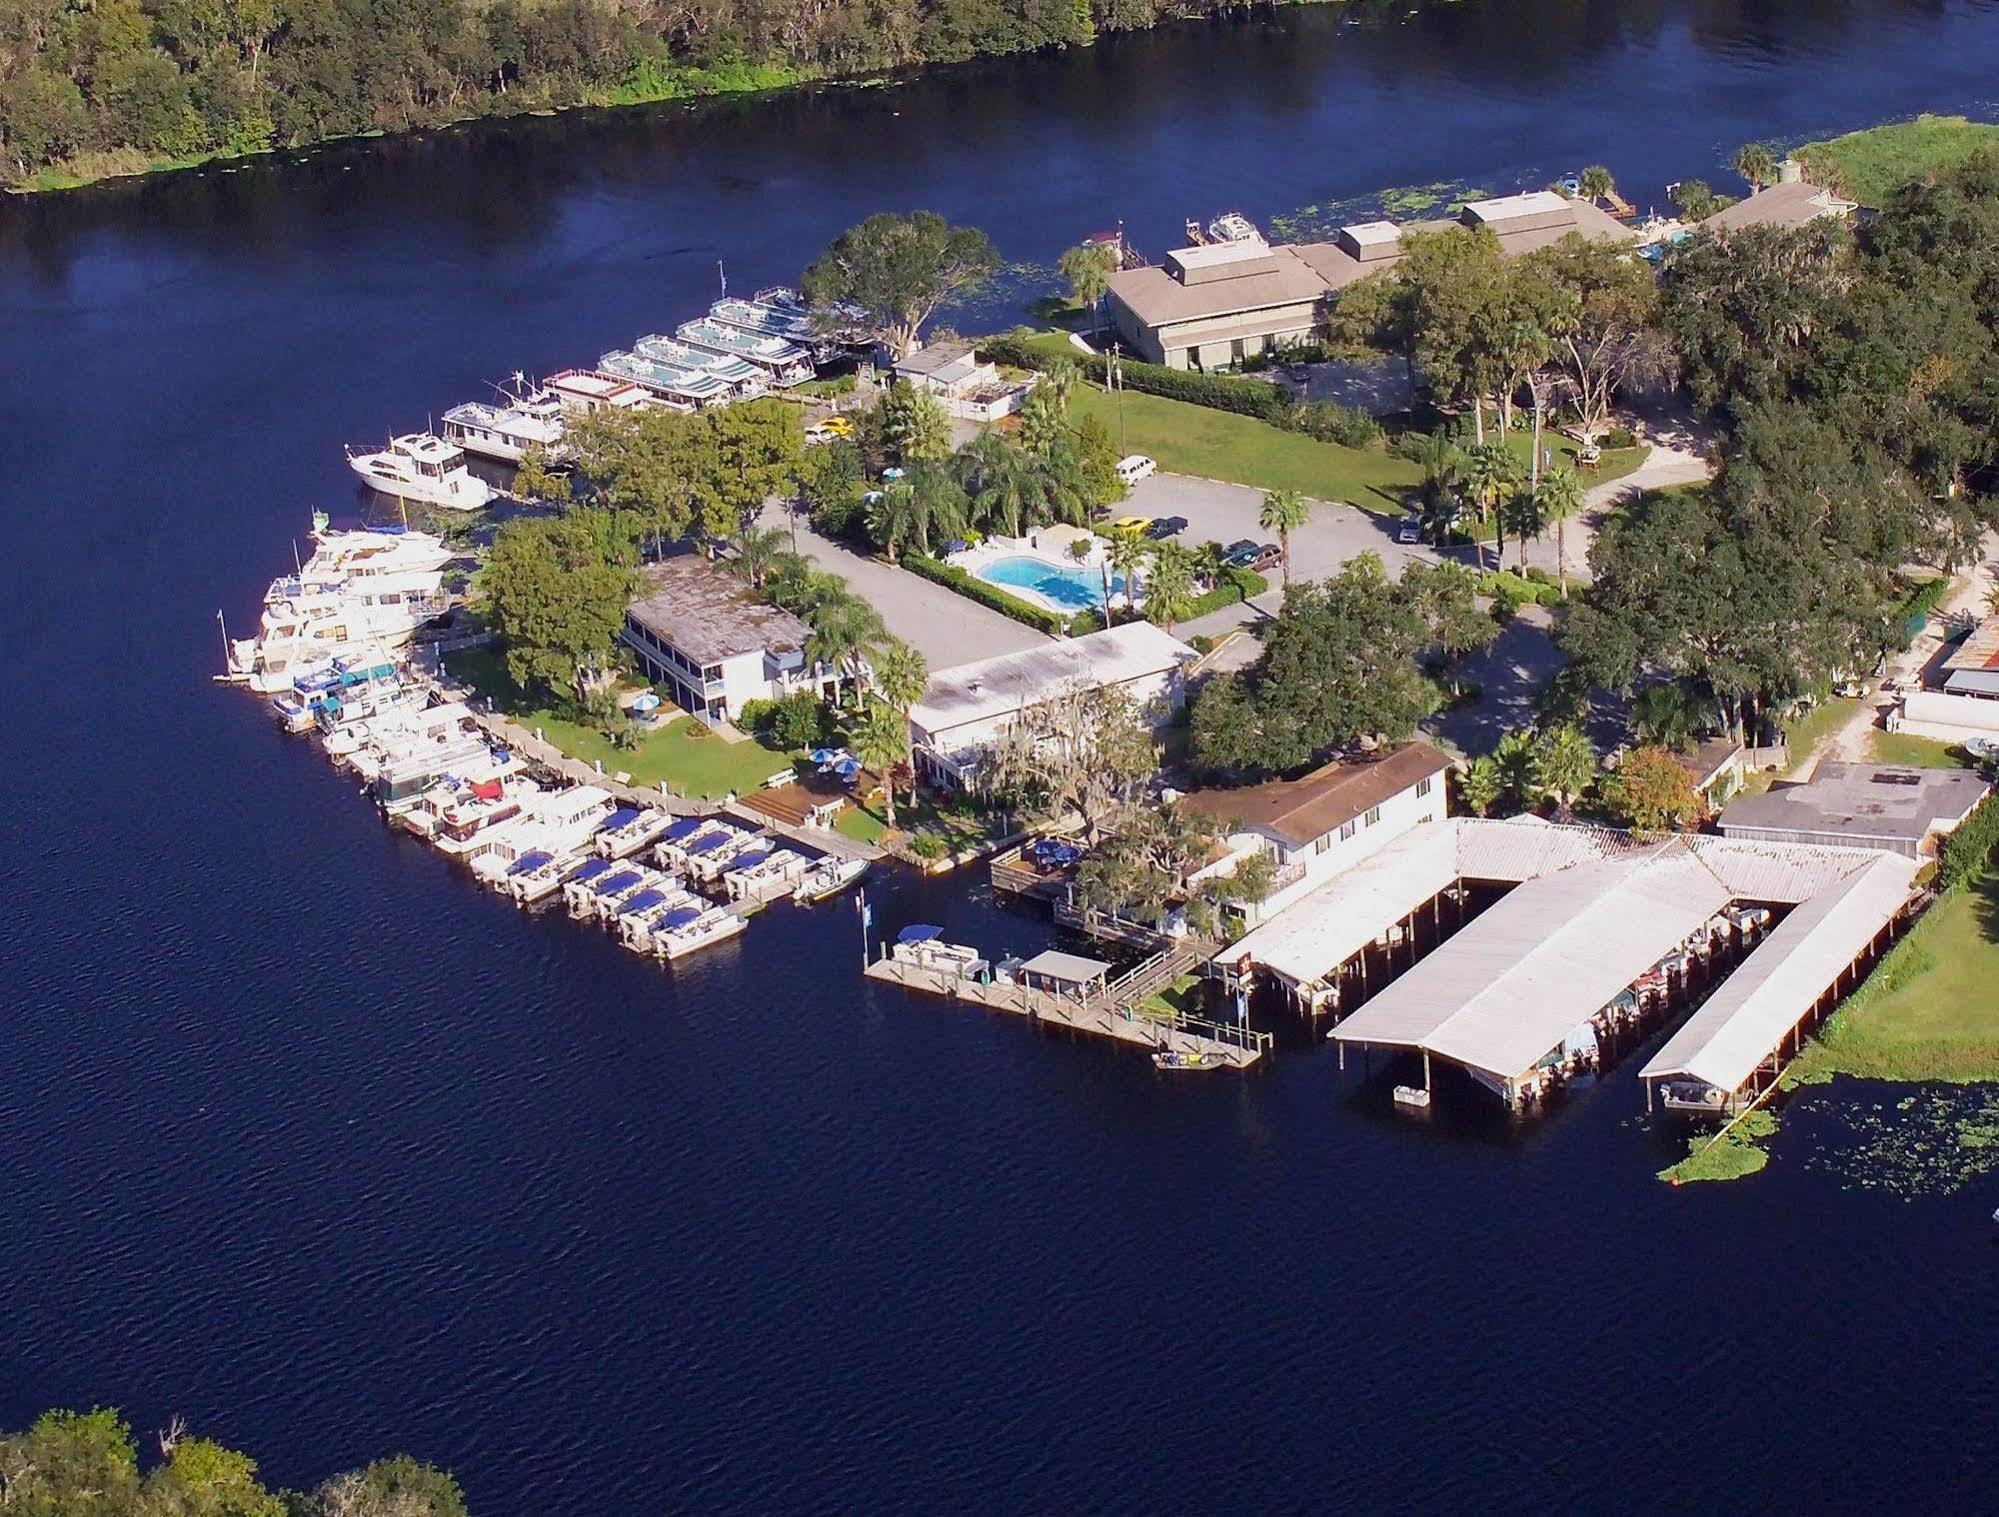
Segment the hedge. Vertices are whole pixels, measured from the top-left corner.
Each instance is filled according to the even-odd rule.
[[[1269,587],[1268,579],[1255,571],[1231,566],[1223,570],[1219,583],[1207,593],[1195,599],[1179,621],[1185,622],[1265,593]],[[1077,612],[1068,625],[1069,635],[1078,636],[1103,629],[1101,610],[1091,609]]]
[[[1916,586],[1904,599],[1899,611],[1901,635],[1904,646],[1912,644],[1946,594],[1950,582],[1948,576],[1939,576]]]
[[[1119,364],[1120,379],[1129,389],[1260,419],[1286,429],[1295,427],[1296,404],[1285,391],[1271,383],[1173,368],[1125,358]],[[1036,371],[1046,369],[1051,359],[1014,332],[983,340],[979,355],[988,361]],[[1102,384],[1108,361],[1101,355],[1072,354],[1085,378]]]
[[[1989,794],[1946,840],[1940,854],[1937,880],[1940,891],[1951,891],[1978,879],[1990,865],[1999,846],[1999,798]]]
[[[1536,602],[1549,607],[1561,606],[1565,599],[1558,584],[1523,577],[1512,571],[1484,571],[1479,577],[1478,592],[1504,604],[1509,612],[1523,605]]]
[[[902,567],[964,595],[1016,620],[1052,635],[1061,633],[1068,625],[1067,618],[1031,605],[956,567],[917,553],[904,552],[900,560]]]

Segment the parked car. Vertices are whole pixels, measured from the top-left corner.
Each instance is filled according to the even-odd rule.
[[[1240,556],[1253,556],[1259,545],[1254,540],[1242,539],[1229,543],[1224,551],[1224,560],[1231,564],[1236,564]]]
[[[833,436],[845,438],[852,435],[854,427],[852,420],[845,415],[834,415],[819,424]]]
[[[1145,534],[1153,523],[1152,518],[1139,515],[1127,515],[1111,522],[1106,530],[1115,533]]]
[[[1144,455],[1130,455],[1120,460],[1116,467],[1118,476],[1128,486],[1132,486],[1157,471],[1157,465],[1153,459]]]
[[[816,423],[805,427],[803,437],[806,445],[815,445],[831,441],[837,434],[825,423]]]
[[[1411,512],[1403,517],[1397,526],[1396,541],[1401,544],[1413,544],[1420,543],[1422,539],[1422,521],[1420,516]]]
[[[1259,573],[1276,567],[1282,562],[1282,551],[1277,544],[1266,543],[1257,547],[1253,556],[1242,566]]]
[[[1186,529],[1190,523],[1185,517],[1171,516],[1154,520],[1145,530],[1145,535],[1152,540],[1161,541],[1176,535]]]

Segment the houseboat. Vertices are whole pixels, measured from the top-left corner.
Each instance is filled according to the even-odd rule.
[[[702,910],[689,906],[670,912],[652,928],[651,935],[654,955],[669,961],[677,960],[700,949],[742,933],[747,927],[746,920],[718,906]]]
[[[768,383],[779,388],[787,388],[813,378],[815,370],[810,353],[804,348],[783,338],[753,334],[709,318],[703,318],[680,324],[675,335],[683,343],[696,350],[742,361],[760,371]]]
[[[768,388],[768,377],[763,369],[735,355],[693,347],[667,335],[653,334],[640,338],[633,350],[640,359],[711,377],[729,386],[728,399],[749,399],[762,394]]]
[[[609,815],[593,839],[593,850],[608,858],[623,859],[632,856],[657,840],[670,826],[674,819],[669,813],[655,807],[621,806]]]
[[[566,426],[562,397],[547,389],[529,386],[523,375],[515,374],[510,388],[501,388],[497,405],[471,401],[448,409],[441,417],[444,439],[467,452],[509,463],[519,463],[531,447],[553,462],[562,460],[566,453],[564,438]]]
[[[792,897],[810,862],[800,853],[781,848],[771,849],[755,848],[745,852],[732,861],[731,867],[722,874],[720,883],[728,900],[768,902]]]

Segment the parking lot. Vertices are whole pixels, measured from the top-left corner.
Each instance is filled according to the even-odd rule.
[[[1155,473],[1134,487],[1127,501],[1113,508],[1118,515],[1181,516],[1190,523],[1177,539],[1191,548],[1211,539],[1227,544],[1244,538],[1266,543],[1276,538],[1257,524],[1264,493],[1248,487],[1178,475]],[[1292,573],[1296,579],[1317,579],[1336,574],[1347,561],[1363,551],[1377,552],[1394,574],[1414,558],[1435,562],[1439,555],[1427,545],[1405,545],[1395,542],[1397,521],[1333,502],[1314,502],[1309,522],[1291,535]],[[1268,574],[1272,590],[1258,602],[1258,609],[1274,614],[1281,597],[1281,572],[1273,568]]]

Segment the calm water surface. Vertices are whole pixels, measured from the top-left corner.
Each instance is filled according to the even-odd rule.
[[[455,1467],[485,1516],[727,1510],[1535,1508],[1685,1510],[1690,1503],[1960,1510],[1988,1502],[1999,1401],[1989,1194],[1905,1201],[1852,1191],[1801,1161],[1825,1122],[1794,1106],[1773,1171],[1750,1185],[1674,1191],[1655,1184],[1632,1059],[1552,1121],[1512,1134],[1458,1115],[1424,1128],[1389,1118],[1384,1093],[1302,1046],[1252,1078],[1164,1081],[1140,1060],[861,985],[852,912],[776,910],[745,937],[669,975],[562,921],[525,919],[378,826],[345,780],[207,677],[219,660],[216,607],[243,621],[317,504],[353,504],[339,449],[415,423],[518,367],[543,372],[684,319],[711,299],[719,259],[737,288],[780,279],[861,214],[919,203],[983,225],[1024,265],[1119,217],[1156,253],[1184,217],[1237,206],[1260,218],[1444,180],[1511,189],[1601,159],[1641,204],[1755,136],[1799,139],[1922,109],[1985,111],[1999,61],[1991,5],[1482,2],[1353,24],[1331,11],[1123,40],[1083,54],[970,67],[899,86],[478,128],[1,208],[0,742],[7,778],[0,943],[10,982],[0,1046],[0,1423],[57,1403],[119,1402],[143,1430],[178,1411],[294,1483],[399,1446]],[[1047,929],[964,884],[882,886],[882,925],[929,918],[990,947],[1038,945]]]

